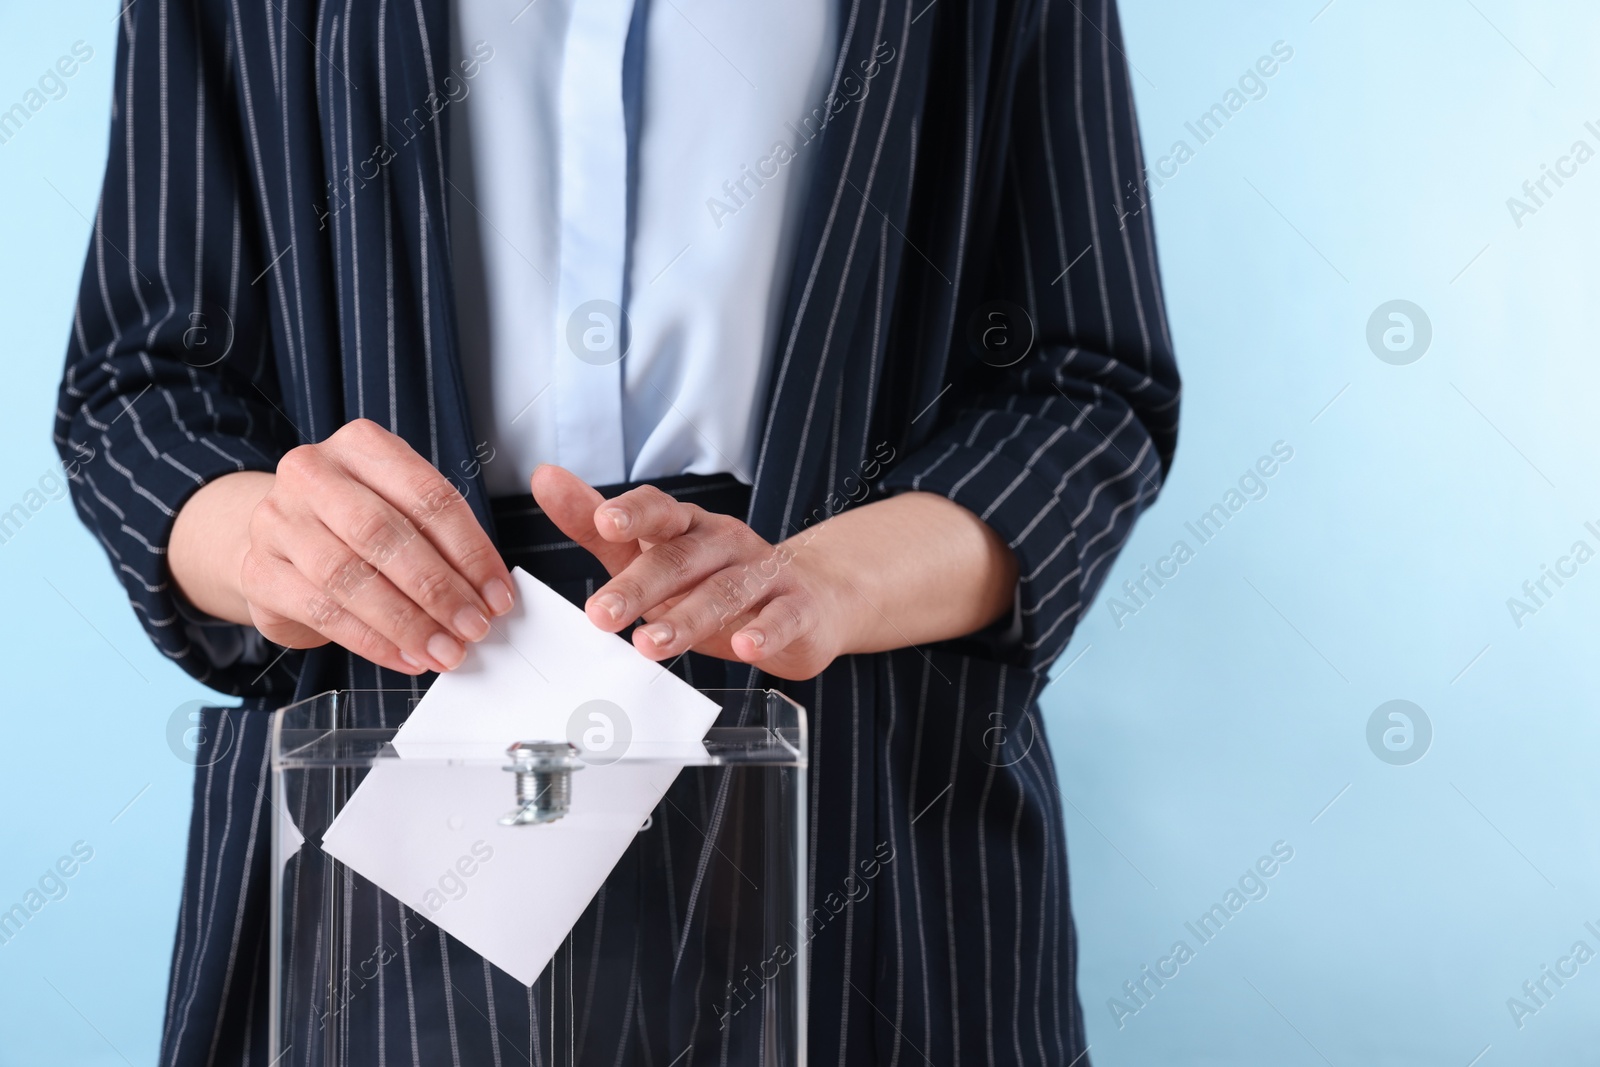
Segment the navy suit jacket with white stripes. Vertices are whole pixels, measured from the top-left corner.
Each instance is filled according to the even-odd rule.
[[[741,666],[706,684],[777,685],[810,709],[813,741],[813,888],[839,884],[883,842],[894,852],[879,892],[854,904],[812,944],[811,1051],[817,1062],[1070,1063],[1084,1050],[1057,774],[1036,719],[1035,698],[1141,511],[1154,499],[1175,449],[1179,386],[1161,292],[1130,82],[1114,0],[829,0],[842,6],[834,92],[878,62],[865,91],[835,113],[820,137],[772,375],[748,522],[774,542],[855,499],[864,474],[877,494],[916,489],[944,494],[985,519],[1020,561],[1018,608],[1004,636],[840,660],[809,683],[780,683]],[[163,1063],[257,1062],[265,1020],[265,710],[330,687],[415,687],[333,647],[282,655],[239,627],[207,625],[180,605],[163,559],[176,512],[201,484],[237,470],[271,470],[286,451],[363,416],[389,428],[454,479],[491,530],[459,364],[450,254],[448,0],[134,0],[121,14],[109,161],[69,343],[55,430],[59,450],[77,467],[72,492],[155,645],[203,683],[245,699],[234,752],[198,770],[189,864],[173,962]],[[1009,325],[1034,337],[1020,362],[980,358],[993,300],[1027,309]],[[451,1005],[451,1049],[469,1046],[500,998],[521,994],[485,969],[476,1013]],[[423,1062],[414,1005],[410,1041],[386,1046],[396,1062]],[[1030,739],[1016,757],[992,758],[996,735]]]

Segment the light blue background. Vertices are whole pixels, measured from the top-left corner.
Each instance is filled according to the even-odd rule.
[[[1107,593],[1159,558],[1254,462],[1282,440],[1295,456],[1146,606],[1117,625],[1103,596],[1084,622],[1044,703],[1065,797],[1081,951],[1080,990],[1096,1064],[1569,1064],[1593,1057],[1600,959],[1589,964],[1518,1030],[1505,1004],[1521,987],[1600,922],[1594,644],[1600,563],[1585,567],[1518,629],[1506,600],[1600,522],[1591,473],[1598,444],[1594,347],[1600,160],[1590,162],[1518,229],[1505,201],[1572,145],[1600,115],[1600,12],[1586,5],[1485,0],[1122,2],[1147,155],[1153,163],[1255,60],[1283,40],[1295,55],[1152,199],[1173,329],[1186,384],[1183,436],[1173,478],[1124,551]],[[0,778],[0,904],[10,904],[80,839],[95,856],[0,954],[0,1065],[150,1063],[156,1054],[188,813],[190,770],[166,746],[171,711],[205,692],[152,651],[70,503],[55,501],[0,550],[8,697]],[[9,387],[0,394],[0,511],[21,498],[53,464],[49,417],[104,156],[113,58],[114,4],[8,5],[0,17],[0,109],[81,38],[96,56],[0,153],[0,320],[7,325]],[[1435,336],[1420,362],[1392,367],[1366,348],[1365,323],[1377,305],[1398,297],[1425,308]],[[1434,724],[1432,748],[1412,766],[1386,765],[1366,745],[1368,715],[1395,697],[1419,703]],[[1279,840],[1295,855],[1208,946],[1184,930]],[[1106,1002],[1183,938],[1196,957],[1119,1028]]]

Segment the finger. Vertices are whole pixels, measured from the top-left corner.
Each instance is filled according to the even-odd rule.
[[[403,659],[400,649],[346,610],[338,601],[320,590],[308,580],[285,557],[259,558],[253,565],[258,586],[271,592],[250,604],[251,620],[269,641],[291,648],[315,647],[331,640],[359,656],[381,667],[414,676],[428,669],[424,664]]]
[[[400,438],[368,420],[357,420],[345,426],[323,446],[356,481],[362,482],[414,522],[450,566],[463,577],[494,615],[503,615],[512,608],[511,576],[499,553],[456,487]]]
[[[586,614],[600,629],[615,632],[674,598],[692,595],[702,583],[725,581],[730,598],[738,593],[735,587],[741,579],[723,574],[737,555],[738,543],[734,538],[700,530],[651,546],[593,595],[585,605]]]
[[[247,604],[254,625],[270,643],[289,649],[306,649],[318,647],[330,643],[330,639],[312,628],[254,604]]]
[[[563,534],[592,553],[612,576],[618,574],[639,554],[639,547],[631,541],[624,543],[613,543],[602,537],[595,526],[595,512],[605,499],[601,494],[571,472],[552,464],[543,464],[534,471],[531,480],[531,489],[536,502]]]
[[[658,543],[686,534],[706,513],[696,505],[680,502],[655,486],[645,485],[628,491],[602,503],[595,515],[595,524],[601,535],[610,541],[637,540]]]
[[[676,655],[696,646],[753,614],[773,592],[770,582],[763,581],[754,567],[743,564],[719,570],[699,583],[666,612],[634,632],[634,645],[643,653],[654,658]],[[671,545],[663,545],[652,549],[645,558],[657,551]]]
[[[291,543],[275,545],[277,551],[324,598],[323,611],[336,604],[341,615],[351,616],[415,662],[433,670],[446,671],[458,666],[466,653],[463,645],[415,602],[394,586],[384,574],[332,532],[320,526],[300,529]],[[308,621],[330,637],[339,638],[312,619]]]
[[[306,649],[318,647],[330,643],[330,639],[310,626],[299,622],[253,601],[248,601],[247,605],[252,624],[269,642],[287,649]]]
[[[318,476],[327,491],[313,493],[312,509],[317,518],[357,556],[385,576],[394,588],[462,642],[481,640],[490,632],[489,607],[465,577],[450,565],[416,523],[409,520],[374,491],[331,468]],[[314,579],[321,577],[316,571],[307,572]]]
[[[731,650],[744,662],[755,664],[777,655],[814,636],[817,628],[817,613],[800,597],[791,594],[777,596],[768,601],[754,620],[738,628],[730,639]]]

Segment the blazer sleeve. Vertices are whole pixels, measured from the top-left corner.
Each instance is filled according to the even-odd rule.
[[[125,7],[119,29],[109,155],[69,340],[53,432],[78,513],[100,542],[149,636],[161,651],[210,687],[239,695],[266,695],[274,683],[260,677],[269,647],[255,630],[207,618],[181,602],[165,563],[174,516],[193,492],[216,477],[243,470],[273,471],[281,454],[296,443],[285,419],[268,341],[266,286],[255,281],[267,266],[255,241],[253,208],[236,118],[228,113],[233,53],[221,17],[197,14],[205,5],[138,3]]]
[[[987,642],[1002,658],[1042,671],[1061,654],[1139,515],[1155,499],[1176,447],[1180,384],[1166,321],[1129,76],[1114,2],[1045,5],[1011,95],[1008,123],[986,150],[1004,152],[1002,192],[997,201],[988,257],[972,279],[984,293],[968,299],[943,383],[955,402],[944,404],[937,433],[887,473],[882,489],[938,492],[975,512],[1004,538],[1020,562],[1016,609],[1006,640]],[[991,325],[1004,328],[1011,348],[984,344]],[[1026,356],[1007,366],[1014,349],[1033,335]],[[1002,295],[1010,309],[984,301]]]

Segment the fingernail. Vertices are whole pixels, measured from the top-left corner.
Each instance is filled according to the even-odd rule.
[[[759,649],[764,645],[765,640],[765,636],[761,631],[753,629],[747,629],[740,632],[751,643],[753,647]]]
[[[631,524],[631,518],[623,508],[607,508],[602,510],[602,515],[608,520],[619,533],[626,531]]]
[[[465,650],[462,644],[445,633],[436,633],[428,640],[426,648],[429,655],[446,670],[454,669],[464,659]]]
[[[512,595],[506,584],[497,578],[489,580],[483,588],[482,594],[491,611],[497,616],[503,615],[510,611],[513,605]]]
[[[456,631],[471,641],[478,641],[488,634],[490,627],[488,619],[480,612],[469,605],[462,608],[456,613],[453,621]]]
[[[613,622],[621,620],[625,607],[625,602],[621,596],[613,593],[605,593],[595,598],[593,603],[609,616]]]
[[[408,654],[403,649],[399,653],[400,659],[408,666],[416,670],[426,670],[425,666]]]
[[[643,634],[650,642],[658,647],[664,646],[672,641],[674,631],[670,624],[663,622],[655,622],[641,628],[639,632]]]

